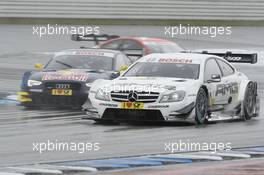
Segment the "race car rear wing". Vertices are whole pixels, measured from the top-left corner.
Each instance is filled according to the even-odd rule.
[[[248,54],[242,53],[233,53],[229,51],[224,53],[213,52],[203,51],[202,52],[198,52],[198,53],[207,54],[215,55],[221,57],[222,57],[229,62],[238,63],[249,63],[253,64],[257,63],[257,53],[246,53]]]
[[[137,49],[139,50],[133,49],[135,50],[129,49],[125,50],[122,50],[123,53],[127,55],[127,57],[128,57],[133,61],[135,61],[142,57],[144,54],[144,50],[142,49]]]
[[[112,39],[118,38],[121,36],[116,35],[112,35],[104,34],[100,35],[92,34],[84,35],[78,34],[75,34],[71,35],[71,40],[76,41],[94,41],[97,46],[100,43],[98,42],[106,41]]]

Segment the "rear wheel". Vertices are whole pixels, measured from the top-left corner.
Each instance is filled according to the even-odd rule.
[[[200,88],[198,92],[196,100],[195,113],[195,120],[197,124],[206,124],[208,121],[207,116],[208,118],[208,98],[206,93],[204,89],[202,88]]]
[[[252,118],[254,116],[257,102],[257,88],[255,83],[251,82],[249,83],[248,84],[245,92],[244,103],[243,102],[244,116],[247,121],[248,120]]]

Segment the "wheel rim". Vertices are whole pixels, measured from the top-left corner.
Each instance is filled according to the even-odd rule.
[[[206,96],[205,97],[204,93],[199,93],[197,101],[197,115],[199,122],[203,122],[206,118],[207,108],[207,104],[206,106],[207,101]]]
[[[255,99],[254,88],[253,90],[251,85],[248,89],[247,94],[247,96],[245,102],[245,109],[248,115],[252,115],[254,109],[255,103]]]

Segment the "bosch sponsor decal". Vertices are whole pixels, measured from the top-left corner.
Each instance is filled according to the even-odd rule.
[[[46,73],[48,74],[44,74],[42,78],[42,81],[58,80],[66,80],[81,81],[86,82],[88,78],[88,76],[83,74],[67,74],[51,73]]]
[[[152,62],[167,63],[182,63],[184,64],[193,63],[193,60],[192,59],[180,58],[148,58],[144,61],[148,62]]]
[[[161,58],[157,61],[163,63],[192,63],[192,59],[186,59],[172,58]]]

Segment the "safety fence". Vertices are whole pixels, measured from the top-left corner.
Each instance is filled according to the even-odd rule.
[[[0,17],[43,18],[81,18],[96,19],[188,19],[217,20],[264,20],[264,0],[221,0],[217,1],[213,0],[0,0]]]

